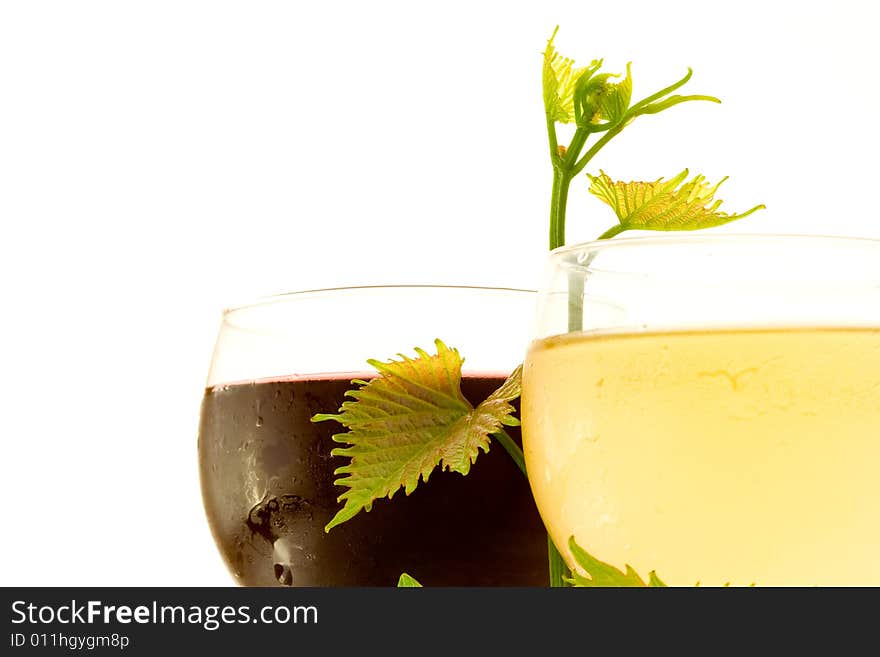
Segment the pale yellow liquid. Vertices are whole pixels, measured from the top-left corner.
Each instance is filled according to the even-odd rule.
[[[570,535],[591,554],[618,567],[630,564],[644,577],[653,569],[669,585],[880,585],[880,329],[743,330],[614,335],[575,334],[534,342],[524,366],[522,406],[524,447],[530,482],[545,524],[570,566],[574,565],[567,547]]]

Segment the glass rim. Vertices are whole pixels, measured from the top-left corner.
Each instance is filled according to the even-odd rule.
[[[224,308],[222,314],[224,319],[237,312],[271,305],[313,296],[344,292],[406,290],[437,290],[450,291],[455,290],[485,292],[520,293],[538,294],[536,289],[483,285],[445,284],[371,284],[368,285],[342,286],[297,290],[256,297]]]
[[[875,244],[880,247],[880,238],[841,235],[782,233],[718,233],[708,234],[697,232],[684,232],[674,235],[669,235],[669,231],[658,231],[660,235],[628,237],[621,237],[613,239],[595,240],[557,247],[549,252],[550,259],[576,252],[591,251],[599,251],[638,246],[650,246],[656,244],[676,244],[701,243],[718,244],[733,242],[776,241],[798,241],[841,243]]]

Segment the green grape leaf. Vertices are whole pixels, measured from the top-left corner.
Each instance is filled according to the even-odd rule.
[[[414,578],[406,573],[402,573],[399,578],[397,585],[398,588],[420,588],[423,586]]]
[[[601,61],[593,61],[590,66],[581,68],[574,68],[574,61],[559,54],[553,45],[553,41],[558,30],[557,26],[547,44],[544,54],[542,77],[545,110],[548,120],[563,123],[570,123],[575,121],[575,104],[574,99],[575,91],[579,84],[583,85],[601,66]]]
[[[668,181],[662,179],[652,182],[626,182],[614,181],[603,171],[597,177],[587,174],[591,181],[590,192],[601,199],[613,209],[620,224],[608,232],[614,234],[627,230],[686,231],[719,226],[745,217],[766,206],[758,205],[743,213],[729,214],[719,211],[722,200],[714,200],[714,195],[726,178],[714,185],[706,182],[704,176],[697,175],[687,182],[688,170],[686,169]]]
[[[652,570],[649,574],[649,587],[667,587],[667,585],[657,576],[656,572]]]
[[[574,587],[667,587],[653,570],[649,575],[649,580],[647,584],[627,563],[626,573],[613,566],[595,558],[578,545],[572,535],[569,540],[569,548],[578,565],[586,572],[587,576],[582,575],[576,571],[572,572],[572,577],[565,580]]]
[[[679,80],[630,106],[633,89],[631,71],[631,62],[627,64],[626,73],[620,82],[612,83],[609,78],[621,77],[616,74],[603,73],[597,74],[603,63],[601,59],[592,61],[589,66],[578,68],[573,60],[558,53],[553,43],[558,30],[558,26],[549,39],[545,50],[542,74],[543,96],[547,121],[563,123],[576,123],[579,128],[585,128],[592,132],[614,129],[618,131],[638,116],[646,114],[655,114],[682,103],[699,100],[720,103],[718,98],[706,95],[669,95],[688,82],[692,75],[691,69]]]
[[[574,102],[575,122],[578,127],[592,126],[598,122],[601,116],[600,106],[603,98],[609,94],[612,86],[608,81],[614,75],[606,73],[594,76],[591,71],[590,75],[585,74],[580,77],[576,84],[573,96]],[[601,65],[601,60],[597,63]]]
[[[520,395],[521,365],[502,386],[474,409],[463,395],[460,386],[463,359],[458,352],[436,339],[436,356],[416,348],[417,358],[400,355],[400,360],[368,361],[380,374],[370,382],[354,380],[360,387],[345,394],[354,401],[345,401],[337,414],[317,414],[312,421],[334,420],[350,430],[333,436],[333,440],[349,446],[332,449],[332,455],[350,458],[349,463],[336,469],[335,474],[342,476],[333,483],[348,488],[337,500],[345,504],[326,527],[326,531],[350,519],[362,510],[370,511],[373,501],[385,497],[391,498],[402,487],[407,495],[414,491],[420,480],[426,482],[435,467],[467,475],[481,450],[488,451],[491,434],[499,431],[503,424],[512,424],[511,415],[515,408],[509,403]]]
[[[615,124],[621,121],[629,108],[632,92],[631,63],[627,63],[625,78],[621,82],[608,85],[605,91],[600,98],[599,103],[599,108],[600,116],[611,123]]]

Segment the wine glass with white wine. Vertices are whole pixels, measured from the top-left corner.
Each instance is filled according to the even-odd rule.
[[[524,450],[531,486],[546,527],[571,568],[584,570],[575,553],[582,551],[624,572],[629,565],[643,577],[652,570],[668,585],[880,585],[880,290],[880,240],[797,236],[688,235],[676,238],[612,240],[572,246],[552,251],[548,276],[539,295],[537,332],[524,364],[522,405]]]

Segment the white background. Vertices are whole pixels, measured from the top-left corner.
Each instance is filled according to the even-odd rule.
[[[730,211],[765,202],[769,209],[726,231],[827,233],[880,237],[875,195],[880,150],[877,15],[873,3],[679,2],[404,3],[372,2],[43,2],[0,2],[0,400],[2,415],[0,584],[206,585],[231,583],[214,548],[201,511],[195,452],[199,402],[222,307],[252,295],[343,284],[398,282],[489,283],[533,287],[544,255],[550,178],[540,92],[541,51],[555,24],[561,24],[557,48],[583,63],[600,56],[613,71],[633,60],[634,96],[643,97],[695,68],[688,92],[720,95],[724,105],[692,104],[639,120],[594,161],[617,179],[655,179],[689,167],[710,177],[732,176],[720,193]],[[582,182],[572,187],[569,242],[592,238],[614,219]]]

